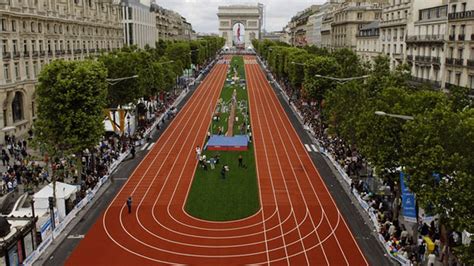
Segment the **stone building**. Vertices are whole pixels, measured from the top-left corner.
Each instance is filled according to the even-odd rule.
[[[0,37],[1,41],[0,54],[0,60],[2,68],[0,72],[0,106],[4,107],[0,114],[0,143],[3,143],[5,134],[20,136],[26,134],[36,116],[35,95],[35,87],[39,73],[44,65],[55,59],[78,60],[97,54],[102,51],[110,51],[123,46],[123,28],[121,22],[121,10],[119,6],[112,4],[112,0],[106,1],[95,0],[85,1],[24,0],[22,1],[0,1]]]
[[[379,38],[380,36],[380,32],[379,21],[375,21],[371,23],[362,27],[359,31],[356,37],[357,41],[356,53],[360,56],[360,58],[366,61],[371,61],[380,54],[380,42]]]
[[[121,0],[123,31],[124,43],[127,45],[135,45],[142,49],[147,45],[154,48],[157,40],[158,42],[158,30],[156,24],[156,16],[150,7],[143,4],[138,0]]]
[[[380,29],[381,33],[380,37],[381,47],[381,53],[385,54],[391,58],[390,66],[393,68],[402,63],[406,54],[405,37],[407,33],[407,24],[412,21],[417,14],[412,14],[412,4],[413,0],[390,0],[388,4],[383,9],[380,24]]]
[[[413,22],[409,22],[406,42],[407,52],[406,61],[410,66],[413,79],[418,82],[430,83],[436,88],[442,88],[444,82],[445,64],[447,17],[447,12],[448,8],[446,4],[428,7],[424,4],[422,9],[414,9],[416,12],[413,18]],[[440,4],[444,1],[432,2],[432,4]]]
[[[331,36],[332,40],[331,44],[331,48],[335,49],[340,48],[348,48],[356,51],[357,42],[356,37],[360,28],[376,20],[379,20],[382,12],[382,4],[386,1],[371,1],[367,0],[362,2],[356,1],[348,1],[338,6],[333,15],[333,21],[331,25]]]
[[[156,4],[152,3],[150,9],[154,13],[155,19],[155,26],[157,30],[158,38],[160,40],[191,40],[196,38],[196,34],[193,30],[192,25],[182,16],[178,13],[174,11],[164,8]]]
[[[448,23],[447,27],[448,35],[446,48],[447,48],[446,60],[445,87],[448,88],[451,84],[470,88],[473,95],[474,93],[474,1],[470,0],[450,0],[448,8]]]

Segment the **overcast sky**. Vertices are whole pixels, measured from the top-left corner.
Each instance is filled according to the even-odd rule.
[[[193,28],[196,32],[211,33],[218,33],[218,19],[216,14],[219,6],[221,5],[238,4],[255,4],[258,2],[265,4],[266,30],[270,31],[280,30],[284,27],[291,17],[299,11],[303,10],[313,4],[320,4],[325,2],[327,0],[262,0],[258,1],[238,0],[157,0],[156,3],[164,8],[171,9],[178,12],[188,20],[192,24]],[[140,0],[146,4],[150,2],[150,0]]]

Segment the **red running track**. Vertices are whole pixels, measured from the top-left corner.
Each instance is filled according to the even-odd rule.
[[[197,165],[194,150],[197,145],[203,145],[211,119],[211,113],[215,106],[226,76],[227,65],[217,64],[198,89],[134,172],[102,216],[68,259],[66,265],[141,265],[174,264],[226,265],[238,264],[349,265],[368,265],[366,261],[304,147],[258,65],[254,63],[254,57],[246,57],[246,72],[248,84],[249,100],[257,166],[261,208],[256,214],[241,220],[225,222],[209,222],[192,217],[185,212],[184,207]],[[132,194],[135,209],[131,215],[127,213],[125,201]]]

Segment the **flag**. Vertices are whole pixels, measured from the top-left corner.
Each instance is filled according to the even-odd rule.
[[[237,40],[240,41],[240,24],[238,24],[237,35]]]

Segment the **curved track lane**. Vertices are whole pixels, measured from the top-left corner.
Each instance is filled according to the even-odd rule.
[[[197,145],[202,146],[211,121],[211,114],[214,109],[225,79],[228,65],[218,63],[134,172],[108,208],[67,261],[67,265],[132,265],[187,264],[217,265],[230,264],[282,264],[305,265],[311,264],[354,265],[367,265],[366,261],[316,169],[259,66],[253,57],[246,57],[246,74],[258,176],[261,209],[256,214],[240,220],[225,222],[215,222],[200,220],[189,215],[183,210],[197,165],[194,149]],[[125,202],[130,194],[133,198],[133,214],[127,214]]]

